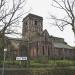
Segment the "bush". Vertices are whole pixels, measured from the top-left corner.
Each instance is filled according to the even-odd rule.
[[[34,59],[34,63],[41,63],[45,64],[48,63],[48,57],[46,56],[41,56],[43,57],[38,57],[35,61]]]

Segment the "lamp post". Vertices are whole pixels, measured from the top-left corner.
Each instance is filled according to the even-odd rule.
[[[4,52],[4,54],[3,57],[4,55],[3,60],[3,66],[2,71],[2,75],[4,75],[4,67],[5,61],[6,53],[7,49],[5,47]]]

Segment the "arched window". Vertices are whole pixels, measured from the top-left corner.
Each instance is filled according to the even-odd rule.
[[[44,46],[42,46],[43,54],[44,56]]]
[[[50,56],[50,50],[48,45],[48,56]]]
[[[35,25],[37,25],[37,21],[35,21]]]
[[[27,25],[27,22],[25,22],[25,25]]]

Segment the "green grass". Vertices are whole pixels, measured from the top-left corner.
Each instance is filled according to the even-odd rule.
[[[0,65],[1,64],[5,63],[3,64],[8,64],[15,65],[13,64],[17,65],[20,65],[22,63],[19,61],[7,61],[3,62],[5,61],[1,61]]]
[[[75,66],[75,60],[46,60],[48,61],[44,60],[43,61],[41,60],[30,60],[30,67],[36,67],[34,68],[41,67],[64,67]],[[4,63],[10,65],[22,65],[22,66],[27,64],[27,61],[26,63],[24,62],[18,61],[14,60],[16,61],[5,61]],[[1,65],[3,62],[3,61],[0,63]]]
[[[41,62],[41,63],[37,60],[31,60],[31,62],[30,62],[32,67],[53,67],[51,66],[55,67],[53,66],[64,67],[71,66],[75,66],[75,60],[48,60],[47,63],[45,63]]]

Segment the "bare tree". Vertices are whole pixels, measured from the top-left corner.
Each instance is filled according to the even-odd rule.
[[[4,38],[5,40],[5,34],[6,34],[16,33],[17,34],[17,32],[15,32],[13,28],[19,26],[19,23],[17,22],[19,22],[21,17],[26,13],[28,13],[24,11],[26,10],[23,10],[24,5],[25,7],[26,1],[27,0],[10,0],[12,1],[8,0],[0,0],[0,52],[1,50],[0,54],[0,58],[2,56],[5,42]]]
[[[51,14],[51,19],[55,20],[53,21],[55,22],[51,24],[53,24],[59,27],[59,28],[62,32],[64,30],[64,26],[69,25],[73,26],[72,27],[72,31],[73,30],[75,36],[75,0],[52,0],[54,3],[51,5],[54,7],[64,11],[66,14],[63,18],[57,18],[56,16],[52,15]]]
[[[11,1],[11,5],[6,1],[8,0],[1,0],[0,5],[0,26],[1,30],[0,28],[0,33],[5,33],[3,34],[8,33],[12,31],[7,29],[11,29],[9,27],[14,26],[18,25],[15,23],[18,23],[19,20],[24,13],[23,14],[24,11],[22,9],[24,6],[26,2],[26,0],[13,0]],[[12,32],[14,32],[13,30]],[[9,8],[9,6],[10,6],[10,7]],[[15,24],[16,24],[17,25],[15,25]]]

